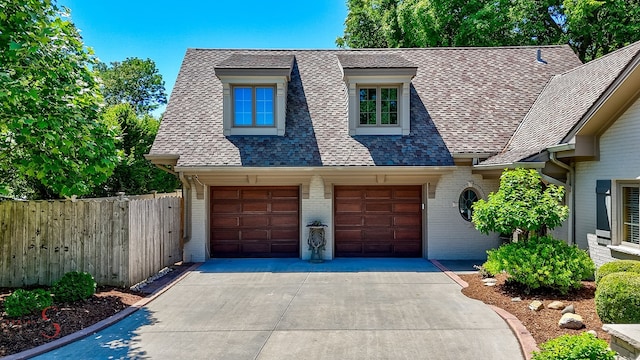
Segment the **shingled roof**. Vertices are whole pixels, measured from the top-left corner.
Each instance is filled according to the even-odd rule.
[[[541,91],[552,76],[582,65],[569,46],[541,46],[545,64],[536,61],[537,47],[398,49],[334,50],[235,50],[189,49],[186,54],[159,131],[150,153],[157,156],[179,155],[178,166],[435,166],[453,165],[453,155],[463,153],[497,153],[501,151]],[[222,82],[215,76],[215,68],[246,55],[255,60],[257,55],[283,60],[280,56],[295,56],[288,89],[285,136],[223,136]],[[392,65],[417,66],[417,72],[411,83],[411,132],[409,136],[349,135],[347,89],[341,73],[341,59],[374,58],[379,56]]]
[[[522,160],[539,153],[554,145],[558,145],[568,133],[582,118],[619,76],[631,61],[640,51],[640,42],[637,42],[574,69],[553,77],[536,100],[506,147],[504,151],[482,163],[484,165],[508,164]]]

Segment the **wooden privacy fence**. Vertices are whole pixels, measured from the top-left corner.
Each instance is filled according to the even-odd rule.
[[[99,285],[127,287],[146,279],[163,268],[182,260],[181,245],[181,213],[182,199],[178,193],[94,199],[39,201],[0,201],[0,287],[20,287],[30,285],[50,285],[69,271],[85,271],[91,273]]]

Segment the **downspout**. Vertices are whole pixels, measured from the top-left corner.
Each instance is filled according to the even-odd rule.
[[[185,177],[183,172],[179,172],[179,178],[183,186],[183,199],[184,203],[183,220],[184,228],[183,239],[183,243],[187,243],[190,239],[191,229],[191,221],[190,217],[191,213],[191,186],[189,180]]]
[[[550,161],[554,164],[568,171],[569,175],[567,182],[571,187],[569,193],[569,197],[570,211],[569,216],[568,237],[570,245],[575,245],[574,231],[575,221],[575,198],[574,194],[575,190],[575,169],[572,167],[558,160],[556,156],[556,152],[549,150],[550,157]]]

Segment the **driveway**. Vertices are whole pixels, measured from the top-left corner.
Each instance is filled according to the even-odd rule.
[[[94,335],[37,357],[41,359],[68,358],[230,359],[286,360],[291,359],[470,359],[514,360],[522,358],[517,340],[505,322],[486,305],[461,295],[459,286],[425,259],[338,259],[318,265],[295,259],[213,259],[203,264],[149,304],[129,317]]]

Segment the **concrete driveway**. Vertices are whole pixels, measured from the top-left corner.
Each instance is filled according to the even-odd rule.
[[[514,360],[523,358],[517,340],[505,322],[486,305],[461,295],[459,286],[425,259],[339,259],[321,264],[313,264],[295,259],[244,259],[222,260],[214,259],[205,263],[142,309],[120,322],[94,335],[38,357],[42,359],[60,358],[221,359],[275,359],[471,359]]]

